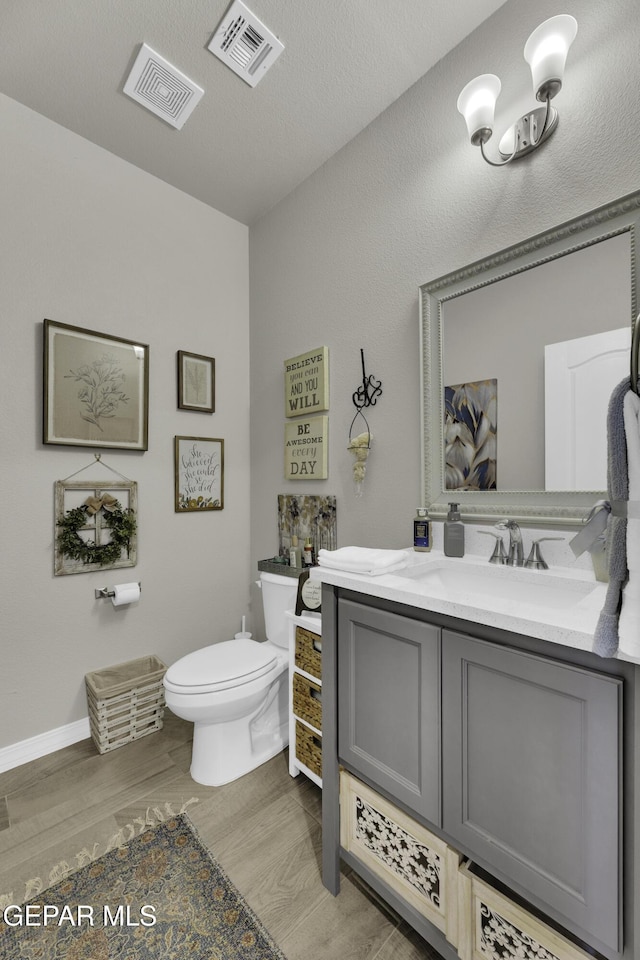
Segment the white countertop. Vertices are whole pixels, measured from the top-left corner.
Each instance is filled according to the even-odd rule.
[[[594,632],[607,590],[607,584],[596,581],[592,572],[584,569],[555,567],[548,570],[535,570],[488,564],[487,559],[472,555],[460,559],[448,558],[439,552],[419,553],[407,548],[407,567],[394,573],[372,576],[352,573],[318,566],[311,569],[311,578],[360,593],[533,637],[585,651],[592,650]]]

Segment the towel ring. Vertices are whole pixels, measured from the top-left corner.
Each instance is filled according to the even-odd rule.
[[[638,387],[638,374],[640,343],[640,313],[634,323],[632,342],[630,372],[631,388],[636,395],[640,395]]]

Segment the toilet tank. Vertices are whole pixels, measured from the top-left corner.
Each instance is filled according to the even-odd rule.
[[[287,610],[295,610],[298,584],[297,578],[264,572],[260,572],[260,578],[266,634],[266,638],[278,647],[286,648],[288,644],[288,622],[284,615]]]

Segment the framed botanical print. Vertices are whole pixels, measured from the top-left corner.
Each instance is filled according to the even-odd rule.
[[[175,512],[202,512],[223,509],[224,473],[224,440],[211,438],[175,436]]]
[[[148,448],[148,403],[149,349],[146,344],[44,319],[43,380],[43,443],[51,444],[143,450]]]
[[[177,356],[178,366],[178,408],[198,412],[213,413],[215,409],[215,359],[213,358],[178,350]]]

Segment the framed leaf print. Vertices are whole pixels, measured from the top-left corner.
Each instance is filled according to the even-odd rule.
[[[215,358],[179,351],[177,355],[178,363],[178,408],[198,412],[213,413],[215,409]]]

